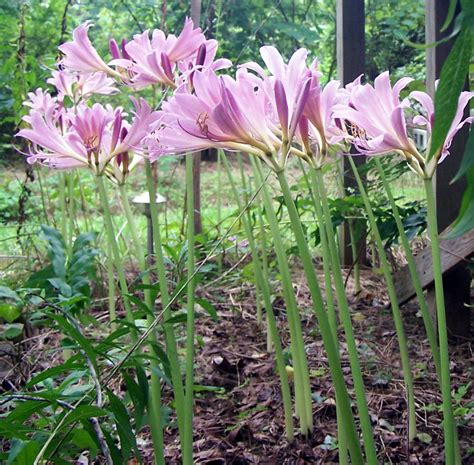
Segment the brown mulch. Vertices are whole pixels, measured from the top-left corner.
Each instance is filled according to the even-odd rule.
[[[298,434],[292,445],[286,441],[279,381],[275,371],[273,356],[267,352],[265,330],[256,324],[254,291],[245,286],[216,290],[206,295],[218,309],[220,318],[217,324],[207,318],[198,320],[196,332],[201,338],[202,347],[197,351],[196,370],[196,384],[219,387],[222,391],[199,393],[196,402],[194,428],[196,464],[219,465],[327,464],[338,463],[338,455],[331,445],[337,436],[334,391],[330,378],[327,361],[318,331],[318,326],[312,313],[307,288],[302,284],[295,287],[302,310],[305,339],[310,369],[313,395],[314,431],[308,439]],[[379,463],[414,464],[444,464],[441,414],[433,407],[441,402],[433,365],[421,318],[414,303],[403,306],[405,327],[409,341],[412,369],[415,379],[418,437],[411,447],[407,448],[407,422],[405,397],[396,336],[390,309],[388,308],[382,280],[368,271],[363,271],[363,297],[350,299],[352,314],[367,391],[367,396],[379,453]],[[452,348],[452,385],[455,390],[471,381],[474,357],[471,344],[467,342]],[[459,429],[461,445],[465,455],[463,463],[474,463],[467,456],[467,450],[474,442],[474,426],[471,418],[460,418],[462,425]],[[172,465],[181,463],[175,428],[168,428],[167,463]],[[274,308],[283,329],[285,319],[283,302],[278,298],[274,303]],[[351,387],[349,362],[343,346],[343,365]],[[463,399],[462,404],[474,399],[472,390]],[[288,338],[285,332],[282,336],[288,347]]]
[[[195,384],[204,387],[196,394],[194,426],[194,455],[196,465],[290,465],[339,463],[337,452],[333,446],[337,436],[334,391],[330,378],[327,361],[303,276],[295,276],[295,288],[301,311],[310,370],[313,396],[314,431],[309,438],[297,434],[294,442],[289,444],[285,437],[283,413],[278,377],[275,371],[273,356],[267,352],[265,328],[257,326],[254,289],[245,284],[214,285],[197,291],[205,298],[212,302],[218,311],[219,321],[215,322],[208,317],[198,318],[196,330],[197,338]],[[419,436],[411,446],[407,447],[406,433],[407,425],[405,395],[395,331],[382,279],[370,270],[362,270],[362,293],[350,299],[353,321],[379,455],[379,464],[443,464],[442,416],[437,408],[441,401],[429,348],[417,307],[414,302],[403,307],[404,321],[409,343],[417,406],[417,424]],[[24,370],[19,376],[25,380],[29,378],[31,369],[35,373],[61,362],[61,351],[50,351],[59,344],[59,334],[48,330],[32,337],[30,347],[11,370]],[[456,401],[461,446],[465,464],[474,464],[474,457],[467,452],[474,442],[473,409],[474,397],[472,387],[462,400]],[[451,369],[453,391],[469,383],[473,377],[474,358],[471,341],[451,347]],[[173,418],[166,430],[167,465],[181,464],[176,422]],[[277,292],[274,307],[285,348],[290,344],[286,331],[284,302]],[[138,434],[146,465],[152,463],[150,438],[146,430]],[[344,369],[350,389],[352,384],[345,346],[341,344]],[[172,401],[171,391],[165,387],[164,401]],[[353,288],[353,282],[348,281],[348,294]],[[471,401],[470,409],[461,410]]]

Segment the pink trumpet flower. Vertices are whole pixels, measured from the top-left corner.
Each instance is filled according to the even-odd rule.
[[[163,31],[156,29],[150,34],[148,30],[134,36],[133,40],[123,45],[121,54],[117,45],[112,42],[111,49],[114,59],[111,64],[128,71],[129,79],[128,84],[136,89],[140,89],[149,85],[160,84],[176,88],[175,79],[175,72],[177,68],[184,72],[189,70],[189,63],[196,59],[198,50],[205,43],[209,55],[203,65],[211,66],[217,46],[217,41],[207,41],[199,28],[194,28],[192,20],[187,18],[183,29],[178,37],[172,34],[165,36]],[[223,64],[219,62],[218,67]]]
[[[313,60],[308,67],[307,62],[307,52],[304,48],[297,50],[286,64],[276,47],[266,46],[260,50],[263,59],[270,73],[270,76],[256,63],[248,63],[242,66],[254,71],[261,76],[266,84],[265,88],[270,99],[274,99],[283,136],[291,141],[294,135],[304,153],[302,154],[293,149],[295,153],[314,165],[321,164],[327,152],[328,145],[338,143],[343,139],[345,134],[339,122],[333,117],[332,110],[335,104],[344,100],[337,81],[332,81],[322,90],[319,79],[321,75],[317,68],[317,61]],[[301,108],[297,109],[298,105],[298,98],[304,94],[303,116],[300,112]],[[289,120],[289,114],[293,114],[293,120]],[[306,90],[302,94],[303,86]]]
[[[294,150],[288,137],[282,139],[279,116],[289,127],[286,133],[294,132],[308,96],[310,81],[301,77],[300,81],[292,83],[298,87],[298,92],[292,90],[295,100],[285,106],[285,97],[287,93],[280,92],[276,98],[270,83],[260,77],[248,72],[246,68],[240,68],[237,73],[235,80],[228,76],[217,76],[211,68],[195,72],[193,76],[194,94],[186,84],[182,84],[168,101],[163,104],[162,116],[154,135],[154,155],[165,153],[179,154],[211,147],[243,151],[260,157],[276,170],[283,169],[289,151]]]
[[[100,72],[94,73],[87,73],[81,74],[71,73],[64,70],[52,71],[52,77],[47,80],[48,83],[56,87],[60,100],[64,100],[65,95],[75,102],[81,99],[85,99],[94,94],[110,95],[118,92],[118,89],[114,87],[114,80],[110,78],[104,73]]]
[[[404,112],[407,105],[406,101],[400,101],[399,97],[400,91],[413,79],[407,78],[401,78],[392,88],[388,72],[384,72],[375,79],[374,86],[369,84],[361,85],[357,83],[350,87],[349,100],[346,104],[339,104],[334,107],[334,116],[348,121],[355,125],[352,129],[353,133],[353,143],[361,153],[368,155],[377,155],[396,151],[403,153],[407,156],[419,156],[413,141],[408,136]]]
[[[89,22],[85,22],[73,30],[73,40],[60,45],[59,49],[64,55],[62,62],[65,68],[73,72],[88,73],[102,72],[116,78],[121,78],[120,74],[105,63],[93,46],[88,36],[88,30],[93,25]]]
[[[411,169],[424,178],[431,178],[434,174],[437,164],[447,156],[449,147],[454,136],[463,124],[472,123],[472,118],[461,121],[464,108],[473,94],[466,92],[462,94],[459,100],[458,110],[440,155],[428,161],[427,154],[421,154],[408,134],[407,125],[407,117],[404,111],[409,105],[408,98],[400,102],[399,93],[412,79],[403,77],[392,87],[390,83],[389,72],[384,72],[375,79],[374,86],[369,84],[361,85],[359,79],[348,88],[348,102],[334,106],[334,116],[346,120],[352,125],[350,129],[352,133],[351,141],[360,153],[368,155],[380,155],[392,152],[401,154],[407,161]],[[413,120],[413,124],[424,125],[430,133],[434,115],[434,106],[430,97],[422,92],[414,92],[410,95],[421,104],[427,116],[417,115]]]
[[[140,160],[140,155],[144,148],[143,144],[158,116],[157,112],[153,112],[143,99],[133,100],[135,111],[131,124],[126,121],[124,112],[119,108],[115,110],[109,106],[105,107],[97,103],[90,107],[83,104],[78,105],[75,111],[65,109],[58,104],[50,106],[45,111],[33,109],[24,119],[30,127],[20,130],[17,136],[25,138],[33,144],[28,157],[30,163],[37,162],[50,167],[64,169],[79,167],[88,167],[97,175],[105,174],[111,176],[118,182],[123,182],[126,175]]]
[[[425,174],[429,177],[433,177],[437,164],[442,162],[449,154],[449,149],[456,134],[465,124],[472,124],[474,121],[474,117],[472,116],[463,119],[464,111],[470,100],[474,96],[474,92],[461,92],[458,101],[458,105],[456,113],[449,130],[438,159],[434,158],[434,163],[428,163],[425,169]],[[434,110],[434,104],[431,96],[424,92],[418,91],[414,91],[408,96],[419,102],[423,110],[423,114],[419,114],[413,118],[413,124],[424,127],[427,131],[430,138],[435,117]]]

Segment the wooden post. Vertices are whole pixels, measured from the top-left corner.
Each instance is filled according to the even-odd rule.
[[[199,234],[202,233],[201,208],[201,152],[199,152],[194,154],[193,159],[193,183],[194,205],[194,219],[193,217],[195,234]],[[194,27],[199,27],[201,12],[201,0],[191,0],[191,18],[194,24]]]
[[[343,86],[352,81],[360,75],[365,73],[365,15],[364,0],[337,0],[336,44],[337,50],[337,70],[338,78]],[[351,244],[348,225],[346,223],[341,229],[341,260],[344,265],[349,266],[353,264],[359,257],[353,257],[350,242]],[[342,166],[344,174],[344,186],[346,190],[357,190],[357,184],[353,175],[349,162],[345,156],[342,160]],[[359,263],[365,262],[365,234],[358,242],[356,250],[361,251],[360,256]],[[357,166],[362,165],[365,161],[365,157],[361,156],[353,157],[354,162]]]
[[[438,228],[440,232],[447,228],[457,217],[466,185],[465,180],[463,179],[451,185],[451,181],[457,172],[461,163],[468,135],[468,129],[466,125],[458,134],[451,145],[449,157],[438,166],[435,182],[438,222]],[[470,321],[470,311],[465,305],[469,303],[470,295],[470,274],[465,265],[460,264],[444,276],[444,286],[446,305],[448,330],[452,338],[456,339],[469,337]],[[442,34],[440,31],[448,12],[450,0],[426,0],[426,42],[431,43],[437,41],[451,33],[452,26]],[[442,66],[451,49],[453,42],[452,40],[434,47],[427,49],[427,86],[431,95],[434,95],[435,80],[439,77]],[[436,315],[434,293],[432,289],[429,293],[429,302],[432,315]]]

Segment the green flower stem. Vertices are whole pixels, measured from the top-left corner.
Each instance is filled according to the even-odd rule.
[[[156,190],[150,161],[145,158],[145,165],[147,184],[150,200],[150,213],[152,224],[155,260],[155,265],[157,273],[160,291],[162,308],[166,309],[163,316],[165,322],[172,317],[171,311],[168,305],[170,300],[163,251],[158,213],[158,208],[156,202]],[[173,386],[173,390],[179,430],[182,447],[184,438],[184,421],[185,416],[184,403],[184,391],[177,348],[176,338],[173,325],[163,323],[168,358],[170,363],[171,379]]]
[[[262,271],[262,267],[258,255],[258,249],[255,242],[250,222],[248,216],[244,214],[242,217],[244,229],[249,243],[256,280],[262,293],[265,307],[268,325],[268,330],[275,352],[276,363],[279,376],[284,410],[285,424],[287,437],[290,442],[294,439],[294,428],[292,416],[292,407],[291,394],[289,386],[284,357],[278,329],[271,301],[271,295],[268,280],[265,280]],[[227,158],[223,156],[223,162],[239,211],[242,211],[243,207],[237,189]]]
[[[114,266],[112,257],[113,255],[111,241],[107,240],[107,248],[106,265],[108,281],[108,301],[109,317],[111,325],[112,332],[116,331],[116,325],[115,321],[117,318],[116,314],[115,289]]]
[[[74,189],[74,172],[69,172],[71,173],[67,173],[66,178],[68,193],[67,195],[68,199],[68,207],[69,213],[68,211],[69,225],[68,230],[67,245],[68,251],[71,256],[73,248],[74,222],[75,215],[75,205],[74,198],[75,200]]]
[[[301,222],[287,181],[284,172],[280,171],[277,175],[285,200],[300,254],[313,303],[314,310],[317,316],[324,345],[325,346],[336,392],[336,397],[341,409],[341,415],[344,422],[342,426],[348,442],[348,447],[353,464],[364,463],[355,424],[340,362],[336,341],[334,340],[328,318],[325,310],[311,255],[304,234]]]
[[[156,333],[151,333],[149,337],[150,352],[151,356],[150,362],[151,372],[151,384],[152,388],[151,395],[151,406],[153,409],[153,413],[150,411],[154,421],[151,425],[153,439],[155,448],[155,441],[158,440],[158,446],[155,450],[155,463],[163,463],[164,458],[162,453],[158,453],[159,450],[164,451],[161,411],[161,382],[158,374],[159,370],[159,361],[155,354],[154,346],[156,343]],[[145,253],[136,227],[133,213],[131,209],[125,186],[123,183],[119,188],[122,204],[126,217],[133,244],[135,255],[138,262],[143,284],[150,287],[150,278],[146,263]],[[147,321],[149,325],[154,321],[154,302],[152,297],[150,288],[145,288],[144,293],[145,303],[150,311],[147,314]]]
[[[337,300],[339,308],[340,318],[344,329],[355,391],[365,449],[367,464],[372,465],[377,465],[378,461],[375,444],[365,392],[365,388],[361,368],[358,357],[358,352],[350,314],[350,310],[348,305],[335,237],[335,232],[333,226],[325,187],[323,174],[320,169],[311,169],[311,175],[313,180],[314,190],[316,198],[316,209],[318,216],[319,224],[326,224],[327,243],[326,258],[331,260],[333,274],[336,290]]]
[[[156,343],[155,333],[151,333],[149,337],[150,351],[151,381],[148,411],[150,419],[150,424],[156,465],[165,465],[164,456],[164,444],[161,407],[161,383],[158,374],[159,365],[158,360],[155,354],[154,346]],[[121,290],[123,294],[128,293],[124,272],[123,271],[119,249],[115,238],[110,210],[105,185],[101,176],[96,176],[97,181],[102,204],[108,237],[111,242],[116,269],[118,273],[121,286]],[[125,211],[135,245],[138,243],[134,240],[138,237],[134,226],[133,217],[127,200],[124,206]],[[133,324],[133,315],[130,310],[128,317],[129,321]],[[153,319],[152,315],[147,315],[148,322],[151,323]],[[123,201],[123,196],[124,190],[122,185],[120,189]],[[147,304],[151,304],[149,298]],[[136,340],[136,333],[133,338]],[[143,261],[139,259],[140,264]],[[129,215],[131,215],[131,222],[129,216]],[[124,302],[126,298],[124,294]]]
[[[365,207],[369,222],[379,255],[382,269],[384,275],[391,306],[399,347],[404,381],[407,391],[408,417],[408,438],[410,443],[416,437],[416,422],[415,403],[413,381],[410,365],[408,347],[401,314],[397,298],[391,268],[386,256],[382,240],[371,205],[370,201],[352,157],[348,157],[350,163],[356,179]]]
[[[260,247],[262,278],[269,288],[270,296],[271,294],[271,286],[270,282],[268,262],[267,247],[267,243],[265,225],[262,213],[261,203],[261,198],[259,194],[255,199],[256,203],[256,209],[257,215],[258,227],[260,234],[260,240],[259,245]],[[267,330],[267,351],[270,352],[272,351],[272,343],[271,334],[270,330]],[[256,191],[259,187],[255,177],[254,178],[255,185],[254,188]],[[267,316],[267,328],[269,329],[268,314]]]
[[[221,237],[222,217],[222,160],[225,156],[222,150],[218,150],[217,153],[217,229],[218,237]],[[222,271],[223,263],[223,255],[224,254],[220,253],[217,258],[218,265],[218,269],[219,275]]]
[[[306,186],[308,190],[314,206],[314,211],[315,219],[319,227],[321,246],[323,261],[323,268],[326,292],[326,306],[328,315],[328,319],[334,340],[337,344],[338,339],[337,322],[337,317],[335,309],[332,289],[331,268],[331,264],[327,235],[323,226],[324,222],[322,216],[321,206],[318,198],[314,196],[318,194],[313,191],[304,165],[299,158],[298,160],[302,171]],[[342,465],[348,464],[347,445],[347,441],[344,433],[342,416],[338,401],[336,397],[336,410],[338,430],[339,463]]]
[[[61,234],[66,245],[68,248],[68,226],[67,228],[68,221],[67,214],[66,191],[66,174],[61,172],[59,179],[59,186],[58,184],[59,192],[60,205],[61,217]]]
[[[354,226],[354,219],[348,219],[347,224],[348,229],[349,233],[349,237],[351,242],[351,250],[353,263],[354,279],[354,295],[358,295],[361,291],[360,272],[360,259],[359,254],[357,248],[357,243],[355,235]]]
[[[419,304],[425,328],[432,352],[435,367],[440,383],[442,378],[441,376],[440,357],[439,348],[435,329],[432,321],[416,267],[415,260],[397,207],[389,182],[388,182],[382,165],[376,157],[375,162],[386,193],[388,198],[397,227],[401,243],[404,250],[409,270]]]
[[[193,277],[195,265],[194,244],[195,240],[194,235],[194,216],[193,181],[193,155],[186,155],[186,187],[187,209],[187,243],[188,247],[187,264],[187,270],[189,282],[187,288],[187,318],[186,329],[187,333],[186,342],[186,368],[185,391],[185,409],[186,415],[185,419],[184,432],[183,465],[192,465],[193,461],[193,389],[194,381],[193,377],[194,363],[194,286],[195,288]]]
[[[445,447],[445,461],[446,465],[454,465],[457,453],[458,445],[456,440],[457,436],[456,427],[453,414],[452,405],[450,375],[450,365],[448,341],[448,334],[446,322],[446,314],[440,252],[436,207],[432,181],[431,179],[424,179],[427,202],[428,230],[431,243],[435,289],[436,304],[438,331],[440,354],[441,384],[443,415],[443,423]]]
[[[254,158],[250,156],[258,184],[263,186],[262,191],[265,209],[265,211],[273,239],[283,289],[283,293],[286,306],[288,323],[291,341],[291,350],[294,368],[294,382],[296,413],[300,421],[300,429],[303,434],[308,434],[312,429],[312,406],[311,389],[309,377],[309,373],[305,351],[301,323],[287,258],[276,215],[267,185],[263,183],[263,178],[260,166]]]
[[[122,296],[126,313],[127,322],[131,325],[131,338],[134,343],[137,339],[133,314],[128,296],[128,287],[121,261],[121,256],[114,231],[107,192],[103,180],[102,176],[96,176],[96,181],[98,188],[99,194],[104,216],[107,238],[112,251],[111,259],[112,259],[117,273],[120,287],[120,291]]]
[[[261,287],[259,281],[257,277],[257,271],[254,266],[254,274],[256,286],[256,308],[257,322],[258,326],[261,326],[263,319],[261,299],[260,293],[262,292]],[[242,184],[245,204],[247,204],[249,200],[248,189],[244,168],[242,155],[239,152],[237,156],[238,161]],[[251,212],[247,211],[243,218],[247,220],[248,224],[251,224],[250,213]],[[238,194],[235,195],[237,203],[239,201],[239,197]],[[226,170],[229,177],[228,163]],[[239,206],[239,210],[241,209]],[[245,224],[244,227],[245,230]]]

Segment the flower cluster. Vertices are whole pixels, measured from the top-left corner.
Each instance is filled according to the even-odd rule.
[[[276,170],[284,169],[288,156],[296,155],[319,168],[331,154],[348,152],[350,144],[360,153],[371,156],[395,152],[404,157],[412,169],[422,177],[432,177],[438,164],[448,155],[452,139],[462,125],[472,123],[472,118],[462,119],[463,112],[473,93],[465,92],[460,96],[457,114],[441,151],[433,160],[428,161],[425,153],[419,150],[410,136],[408,124],[425,128],[430,135],[434,117],[434,104],[429,94],[416,91],[401,100],[400,93],[410,82],[409,78],[402,78],[392,86],[388,71],[375,78],[374,84],[362,84],[360,78],[343,88],[335,79],[322,86],[316,59],[309,64],[306,49],[298,49],[286,64],[276,47],[264,46],[260,51],[265,68],[253,61],[238,67],[234,77],[218,72],[231,66],[230,60],[216,59],[217,41],[205,39],[204,34],[187,19],[180,35],[166,35],[161,30],[147,31],[119,44],[114,40],[110,41],[111,60],[107,62],[102,59],[87,36],[91,23],[86,22],[74,30],[72,41],[59,46],[64,55],[59,68],[48,81],[56,88],[57,98],[39,90],[29,98],[30,114],[24,118],[30,128],[21,130],[19,135],[33,142],[28,159],[62,169],[87,165],[97,174],[107,173],[123,181],[121,174],[125,162],[127,172],[144,153],[155,159],[164,154],[181,154],[211,148],[241,151],[258,156]],[[93,94],[109,95],[118,92],[117,84],[139,90],[156,84],[174,91],[157,112],[153,112],[143,100],[135,101],[135,115],[131,123],[126,123],[124,111],[87,102]],[[73,105],[67,109],[65,96]],[[130,153],[135,153],[134,161],[129,162]]]

